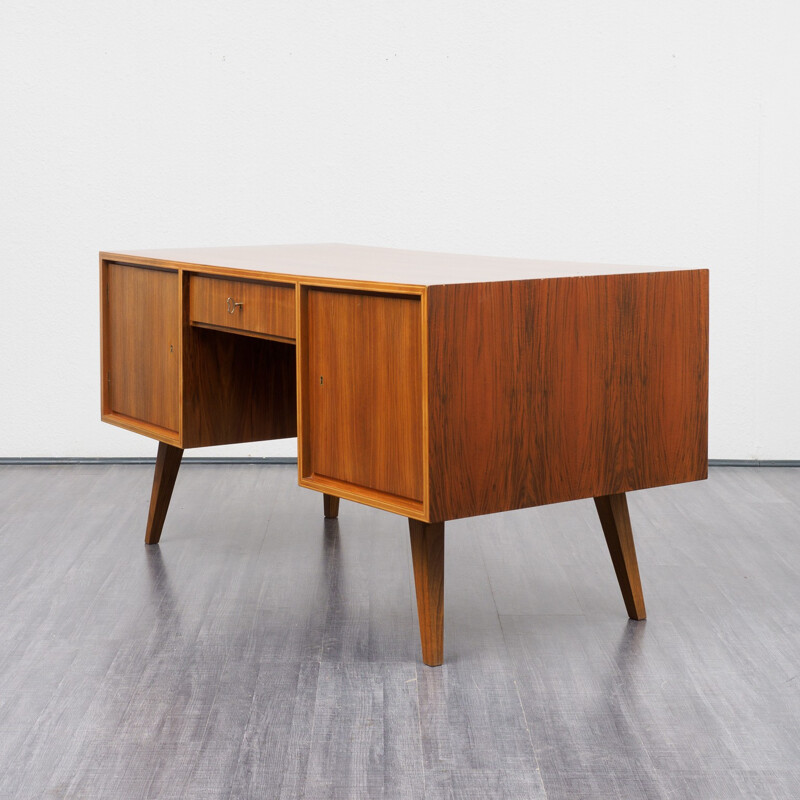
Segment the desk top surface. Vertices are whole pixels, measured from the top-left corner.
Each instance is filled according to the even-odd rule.
[[[464,255],[341,244],[297,244],[284,245],[157,249],[153,250],[118,250],[103,252],[102,257],[110,259],[128,258],[173,264],[244,270],[294,278],[314,278],[421,286],[616,274],[628,274],[675,271],[679,268],[648,267]]]

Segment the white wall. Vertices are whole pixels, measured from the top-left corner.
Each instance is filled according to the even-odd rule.
[[[710,267],[712,298],[710,456],[718,458],[800,458],[800,269],[800,4],[791,0],[606,0],[335,2],[92,0],[74,3],[2,1],[0,18],[0,456],[153,455],[152,441],[99,423],[97,250],[165,246],[330,241],[528,257]],[[223,454],[294,454],[294,441],[215,450]]]

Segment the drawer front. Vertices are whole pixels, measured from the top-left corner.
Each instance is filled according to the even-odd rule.
[[[295,292],[293,286],[280,285],[193,275],[190,279],[190,318],[193,323],[286,340],[295,340]]]

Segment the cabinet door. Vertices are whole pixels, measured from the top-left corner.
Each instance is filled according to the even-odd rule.
[[[108,351],[105,356],[107,388],[105,410],[109,413],[175,433],[179,432],[179,346],[180,324],[179,280],[177,272],[130,266],[112,263],[108,265],[105,343]]]
[[[307,299],[307,355],[304,391],[308,392],[308,424],[304,423],[304,449],[309,458],[304,470],[309,477],[325,478],[416,501],[423,500],[423,462],[421,300],[416,297],[309,289]]]

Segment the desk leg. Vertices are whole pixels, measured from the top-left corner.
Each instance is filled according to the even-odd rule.
[[[443,659],[443,613],[444,591],[444,523],[427,523],[409,519],[410,536],[423,660],[427,666],[441,666]]]
[[[646,614],[626,496],[624,493],[594,497],[597,510],[629,617],[635,620],[642,620],[646,618]]]
[[[181,461],[183,450],[174,446],[159,442],[155,471],[145,538],[146,545],[158,544]]]
[[[324,517],[327,519],[334,519],[338,517],[339,503],[340,498],[336,496],[324,493],[323,495],[324,511]]]

